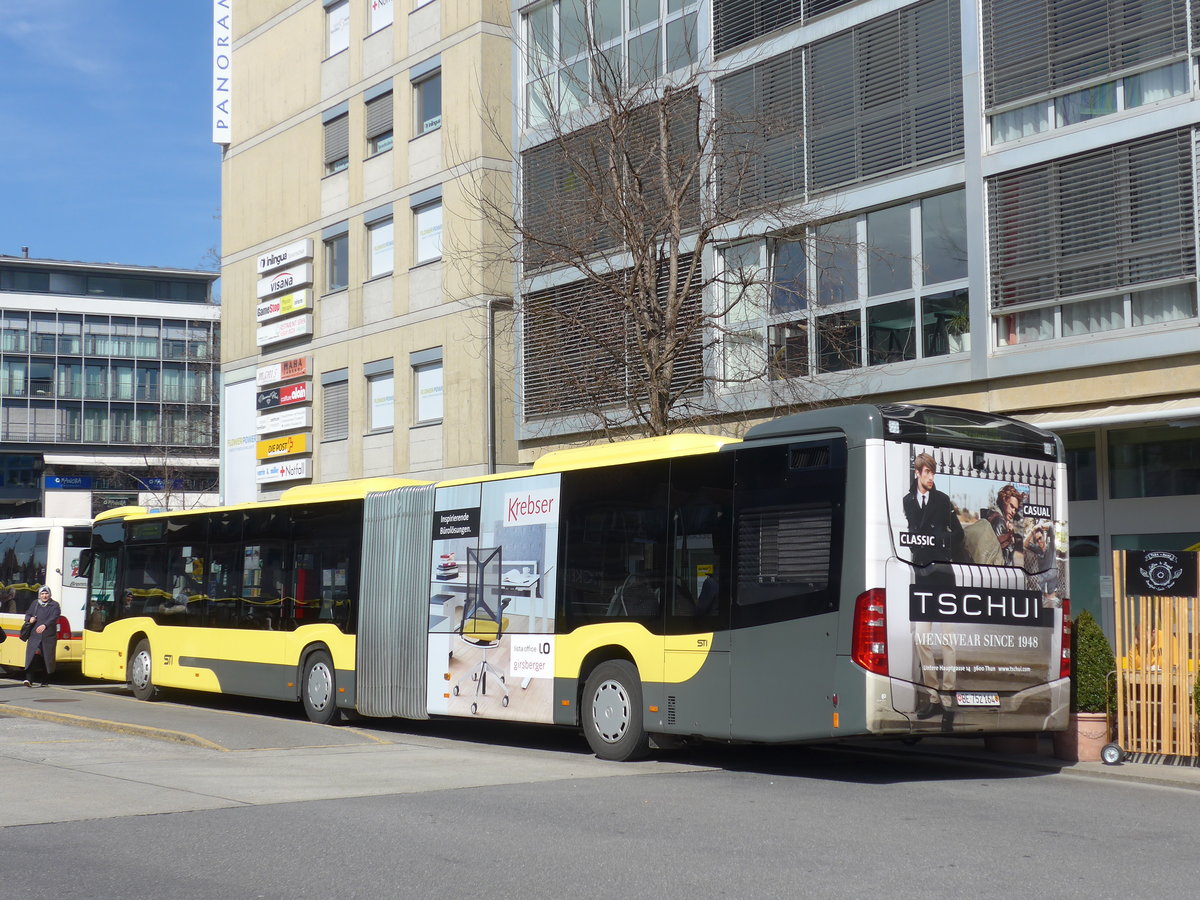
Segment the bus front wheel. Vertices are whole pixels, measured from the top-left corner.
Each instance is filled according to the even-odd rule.
[[[130,688],[137,699],[145,701],[155,700],[158,692],[152,681],[152,660],[150,644],[148,639],[143,638],[138,642],[130,659],[128,667],[128,682]]]
[[[598,665],[587,678],[583,695],[582,714],[584,732],[590,747],[598,758],[616,761],[629,761],[643,758],[649,753],[649,737],[643,726],[641,683],[635,667],[627,660],[609,660]]]
[[[304,665],[301,694],[305,712],[310,721],[319,724],[330,724],[338,718],[338,710],[336,705],[335,672],[331,658],[325,650],[312,652],[307,658]]]

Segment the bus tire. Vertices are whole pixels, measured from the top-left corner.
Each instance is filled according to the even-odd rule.
[[[336,675],[330,655],[324,650],[318,650],[309,654],[305,660],[301,685],[301,697],[306,715],[314,723],[328,725],[338,720],[339,716],[336,701]]]
[[[130,658],[128,666],[128,684],[136,699],[144,701],[151,701],[156,699],[158,695],[158,688],[153,684],[152,673],[152,658],[150,642],[147,638],[142,638],[137,644]]]
[[[581,713],[584,732],[589,745],[598,758],[615,761],[630,761],[644,758],[649,752],[649,736],[643,725],[641,684],[635,666],[626,660],[608,660],[598,665],[590,674],[585,684]]]

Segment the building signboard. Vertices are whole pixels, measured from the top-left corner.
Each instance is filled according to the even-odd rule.
[[[295,434],[281,435],[256,442],[256,456],[259,460],[294,455],[307,452],[311,449],[311,433],[304,432]]]
[[[256,342],[259,347],[267,346],[303,336],[311,335],[313,331],[313,320],[311,314],[306,314],[301,316],[282,320],[258,327],[256,338]]]
[[[259,435],[283,431],[312,429],[312,407],[300,407],[291,410],[259,416],[256,422],[256,430]]]
[[[269,463],[256,468],[256,483],[262,484],[310,478],[311,459],[300,459]]]
[[[312,357],[308,356],[302,356],[289,359],[256,368],[256,385],[260,387],[310,376],[313,374]]]
[[[260,279],[257,284],[256,295],[260,300],[274,294],[293,291],[313,283],[313,267],[310,261],[273,272]]]
[[[44,489],[49,490],[91,490],[93,486],[93,478],[89,476],[62,476],[46,475],[44,479]]]
[[[306,402],[312,399],[311,381],[304,381],[293,384],[271,387],[256,394],[256,406],[259,411]]]
[[[293,265],[303,260],[312,259],[314,245],[312,239],[304,239],[272,250],[258,257],[257,264],[257,273],[261,275],[269,271],[289,265]]]
[[[256,311],[257,322],[261,323],[288,315],[292,313],[312,309],[312,291],[306,288],[283,295],[272,297],[257,304]]]

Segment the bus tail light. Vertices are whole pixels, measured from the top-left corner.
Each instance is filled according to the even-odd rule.
[[[70,623],[65,616],[60,616],[57,621],[57,640],[71,640],[72,634]]]
[[[856,601],[852,635],[852,660],[870,673],[888,675],[887,625],[886,620],[886,591],[881,588],[873,588],[859,595]]]
[[[1070,600],[1063,598],[1062,603],[1061,649],[1060,666],[1060,678],[1069,678],[1072,673],[1071,647],[1072,627],[1070,615]]]

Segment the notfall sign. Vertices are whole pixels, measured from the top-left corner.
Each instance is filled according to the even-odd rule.
[[[269,463],[256,468],[256,483],[261,484],[300,479],[310,478],[311,460],[306,458],[302,459]]]
[[[256,458],[260,460],[294,455],[309,452],[311,445],[311,433],[295,433],[297,434],[282,435],[257,442],[256,447]]]

